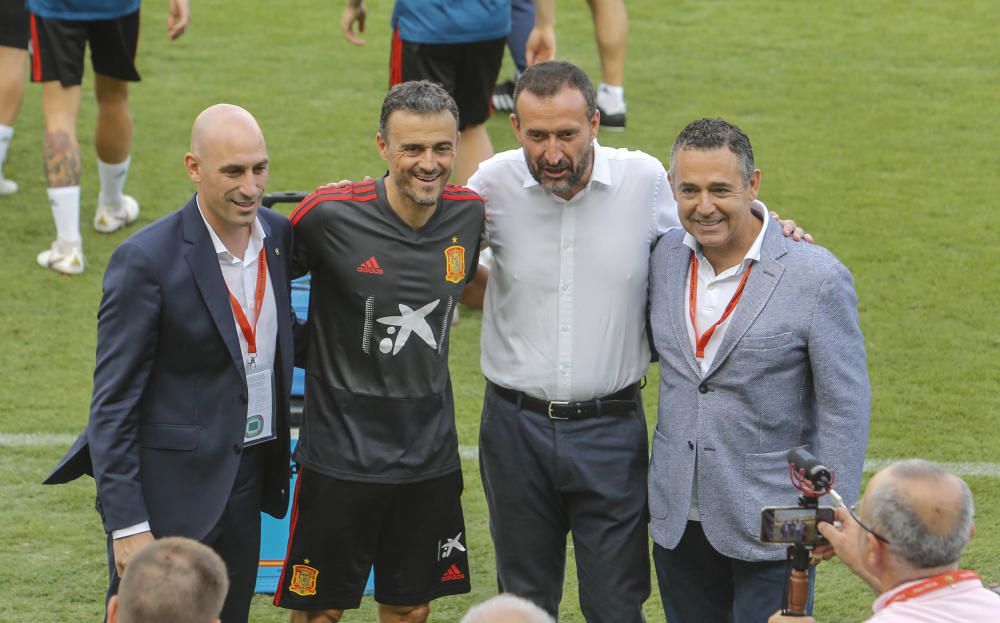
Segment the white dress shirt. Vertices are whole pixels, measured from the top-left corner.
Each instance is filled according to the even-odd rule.
[[[646,331],[648,254],[658,235],[679,224],[675,204],[664,167],[658,160],[642,152],[602,147],[595,142],[592,174],[586,188],[567,201],[547,191],[531,176],[521,149],[504,152],[482,163],[468,185],[483,197],[486,207],[486,241],[495,256],[484,300],[481,368],[491,382],[548,400],[586,400],[618,391],[638,381],[648,368],[650,354]]]
[[[762,221],[763,225],[758,235],[740,263],[722,271],[717,276],[711,264],[702,253],[700,245],[690,233],[686,233],[682,243],[694,251],[698,260],[698,275],[696,320],[698,333],[703,335],[713,324],[719,320],[737,289],[745,271],[754,262],[760,260],[760,252],[766,229],[770,220],[766,206],[762,202],[754,200],[751,208]],[[732,314],[715,329],[704,350],[704,357],[699,360],[702,376],[708,371],[721,344],[733,314]],[[698,465],[696,461],[691,502],[688,519],[692,521],[700,521],[698,506]],[[677,293],[685,298],[685,318],[690,319],[690,300],[689,293],[691,275],[689,269],[683,293]],[[687,330],[693,352],[697,352],[695,332],[690,320],[687,321]]]
[[[265,233],[257,217],[252,224],[250,241],[243,258],[238,258],[229,252],[207,221],[199,203],[199,210],[214,246],[227,287],[239,302],[247,319],[252,327],[257,314],[255,303],[256,284],[260,251],[264,246]],[[273,369],[276,350],[277,328],[277,314],[270,274],[268,270],[261,314],[256,325],[256,340],[257,352],[254,369],[245,372],[258,372]],[[118,539],[150,531],[148,520],[129,527],[112,531],[112,539]],[[240,345],[245,369],[249,360],[247,342],[233,313],[233,321]]]
[[[754,201],[751,208],[762,221],[763,225],[758,235],[740,263],[722,271],[717,276],[711,264],[702,253],[701,248],[694,237],[688,233],[684,236],[683,243],[695,252],[698,262],[698,281],[696,318],[698,333],[702,335],[715,323],[719,320],[737,289],[745,271],[753,261],[760,261],[760,252],[769,219],[766,206],[761,201]],[[704,350],[704,357],[699,360],[702,376],[709,370],[731,320],[732,314],[716,328]],[[690,298],[688,294],[690,286],[690,272],[689,270],[684,292],[685,300],[685,318],[690,318]],[[692,350],[696,352],[696,340],[694,328],[688,320],[687,330],[692,346]]]

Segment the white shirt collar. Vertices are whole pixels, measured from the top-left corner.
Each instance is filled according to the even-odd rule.
[[[244,258],[237,258],[230,253],[205,217],[204,212],[200,204],[200,199],[196,194],[196,202],[199,213],[207,229],[213,244],[216,253],[220,260],[224,259],[233,263],[242,261],[251,260],[257,256],[263,247],[263,242],[266,235],[259,220],[259,215],[255,217],[254,221],[251,225],[251,237]]]
[[[593,164],[589,180],[585,188],[580,193],[586,192],[592,183],[597,183],[607,186],[612,186],[611,172],[611,168],[606,154],[601,149],[596,139],[594,139],[591,144],[593,156]],[[536,186],[540,186],[539,182],[532,176],[530,170],[528,170],[522,185],[525,189]],[[522,147],[522,156],[527,160],[527,155]]]
[[[769,213],[765,205],[760,200],[754,200],[750,207],[752,212],[762,220],[762,226],[760,231],[745,255],[743,260],[732,274],[740,274],[745,266],[751,261],[760,261],[760,254],[766,229],[770,220]],[[689,233],[685,233],[683,240],[683,244],[691,249],[695,252],[700,264],[705,264],[705,259],[700,245],[695,238]]]

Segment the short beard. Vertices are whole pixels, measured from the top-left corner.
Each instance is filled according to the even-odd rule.
[[[529,160],[529,170],[533,178],[546,189],[556,195],[562,195],[572,190],[573,188],[583,177],[590,165],[592,152],[589,145],[585,152],[571,172],[569,176],[563,180],[542,180],[541,172],[544,167],[536,161],[533,163]]]

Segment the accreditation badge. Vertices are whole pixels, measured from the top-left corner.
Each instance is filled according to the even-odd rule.
[[[274,388],[273,371],[269,369],[247,375],[248,401],[243,446],[250,446],[272,440],[276,437],[275,427]]]

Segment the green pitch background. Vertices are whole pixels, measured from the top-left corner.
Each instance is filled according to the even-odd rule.
[[[626,79],[628,131],[599,137],[602,143],[639,149],[664,158],[676,133],[694,117],[725,116],[750,134],[763,176],[762,197],[771,208],[800,222],[855,273],[874,395],[869,459],[916,457],[983,464],[969,481],[976,495],[978,532],[963,562],[989,579],[1000,581],[1000,452],[997,445],[1000,327],[1000,224],[998,174],[1000,20],[993,2],[842,1],[837,3],[629,0],[631,31]],[[104,542],[89,479],[50,489],[39,484],[86,421],[94,356],[95,322],[103,266],[127,233],[101,237],[90,229],[98,188],[91,141],[95,111],[88,74],[80,122],[83,168],[83,232],[89,270],[72,279],[38,269],[34,258],[54,237],[41,164],[40,88],[30,84],[5,171],[23,190],[0,201],[5,225],[0,232],[0,622],[101,620],[105,582]],[[349,47],[339,33],[340,2],[276,0],[266,3],[194,0],[190,29],[177,43],[166,41],[166,0],[147,1],[138,61],[144,80],[133,89],[134,161],[126,190],[141,202],[140,227],[181,206],[194,190],[181,167],[191,121],[203,107],[222,101],[240,104],[255,113],[267,135],[272,165],[270,190],[310,189],[323,182],[384,172],[374,146],[378,110],[387,82],[390,0],[370,0],[366,48]],[[494,594],[493,556],[476,462],[465,460],[466,508],[474,587],[472,595],[435,601],[431,620],[456,622],[470,605]],[[483,380],[478,367],[478,314],[465,310],[451,342],[461,444],[476,444]],[[819,568],[815,610],[819,621],[847,623],[867,618],[872,594],[835,561]],[[589,13],[583,0],[558,1],[559,55],[600,76]],[[561,621],[581,622],[571,559]],[[497,114],[488,125],[497,150],[516,146],[506,118]],[[261,596],[254,601],[253,621],[282,622],[287,617]],[[656,370],[645,393],[649,422],[655,418]],[[374,606],[368,601],[345,620],[374,621]],[[645,609],[650,621],[664,620],[655,590]]]

